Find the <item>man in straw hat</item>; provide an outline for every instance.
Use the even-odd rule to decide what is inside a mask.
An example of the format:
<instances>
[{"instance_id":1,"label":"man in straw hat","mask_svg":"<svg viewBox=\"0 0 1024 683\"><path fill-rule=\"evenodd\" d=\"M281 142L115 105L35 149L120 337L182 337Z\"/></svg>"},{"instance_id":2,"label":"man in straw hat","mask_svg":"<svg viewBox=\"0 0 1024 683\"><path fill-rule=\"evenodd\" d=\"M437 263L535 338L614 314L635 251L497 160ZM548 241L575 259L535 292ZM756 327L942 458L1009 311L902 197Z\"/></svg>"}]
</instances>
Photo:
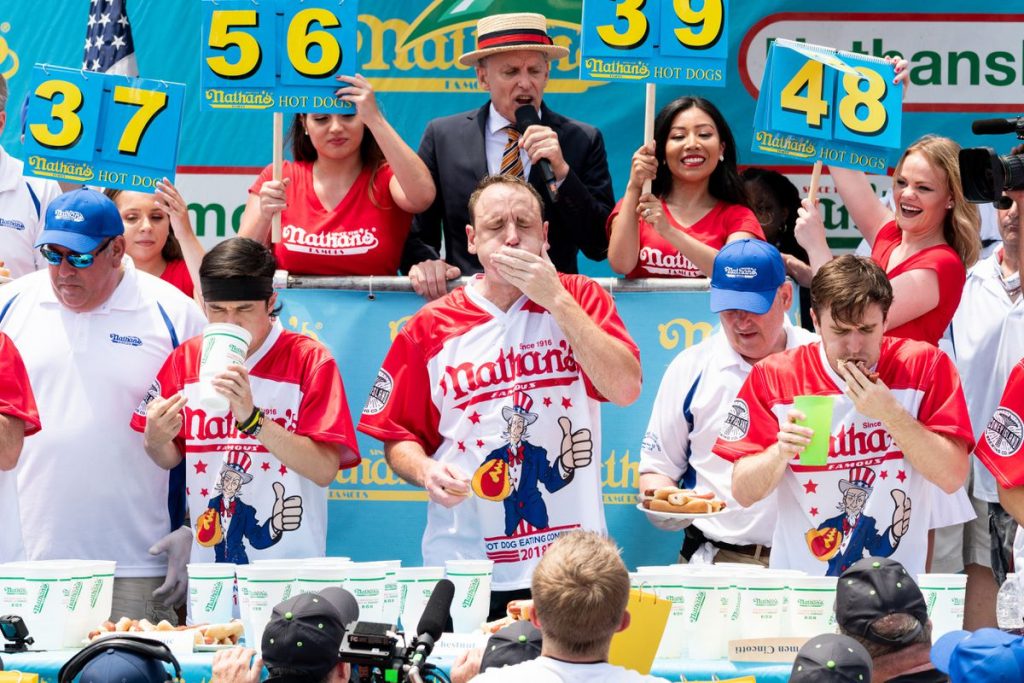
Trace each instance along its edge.
<instances>
[{"instance_id":1,"label":"man in straw hat","mask_svg":"<svg viewBox=\"0 0 1024 683\"><path fill-rule=\"evenodd\" d=\"M618 315L612 298L587 276L558 274L546 253L547 224L541 220L541 200L534 186L510 175L496 175L483 180L469 201L474 223L467 227L470 248L484 264L484 274L416 313L397 334L375 381L358 426L361 431L384 442L385 455L394 472L408 482L426 489L428 519L422 543L424 565L438 565L451 558L493 560L491 615L503 616L508 601L529 596L530 576L550 542L573 527L605 532L600 469L600 401L629 405L641 390L639 352Z\"/></svg>"},{"instance_id":2,"label":"man in straw hat","mask_svg":"<svg viewBox=\"0 0 1024 683\"><path fill-rule=\"evenodd\" d=\"M437 298L446 292L446 280L482 271L480 260L468 251L465 227L470 221L466 202L479 181L487 175L509 174L524 178L543 195L543 212L549 223L550 258L559 272L577 273L577 250L594 260L605 260L608 242L604 224L614 203L603 138L596 128L555 113L541 102L550 72L550 60L566 57L569 50L553 43L543 15L530 13L510 13L481 18L477 25L477 49L461 56L460 64L475 67L479 86L490 93L490 100L478 109L433 120L428 124L418 152L430 169L438 192L432 207L415 218L403 257L403 272L408 272L415 291L428 298ZM444 261L440 258L442 234L444 241Z\"/></svg>"}]
</instances>

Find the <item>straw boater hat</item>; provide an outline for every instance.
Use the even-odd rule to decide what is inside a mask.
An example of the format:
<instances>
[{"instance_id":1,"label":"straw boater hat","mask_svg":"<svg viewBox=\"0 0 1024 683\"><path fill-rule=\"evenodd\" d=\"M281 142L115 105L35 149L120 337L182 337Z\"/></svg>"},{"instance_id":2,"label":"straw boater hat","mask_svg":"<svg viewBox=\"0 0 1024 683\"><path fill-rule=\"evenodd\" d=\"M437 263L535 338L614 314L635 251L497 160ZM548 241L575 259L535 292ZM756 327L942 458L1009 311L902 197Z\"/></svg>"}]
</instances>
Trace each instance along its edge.
<instances>
[{"instance_id":1,"label":"straw boater hat","mask_svg":"<svg viewBox=\"0 0 1024 683\"><path fill-rule=\"evenodd\" d=\"M480 18L477 23L477 49L461 56L458 61L465 66L473 66L482 58L495 53L519 50L532 50L542 52L555 59L568 56L568 48L554 45L547 33L547 20L543 15L535 13L509 13Z\"/></svg>"}]
</instances>

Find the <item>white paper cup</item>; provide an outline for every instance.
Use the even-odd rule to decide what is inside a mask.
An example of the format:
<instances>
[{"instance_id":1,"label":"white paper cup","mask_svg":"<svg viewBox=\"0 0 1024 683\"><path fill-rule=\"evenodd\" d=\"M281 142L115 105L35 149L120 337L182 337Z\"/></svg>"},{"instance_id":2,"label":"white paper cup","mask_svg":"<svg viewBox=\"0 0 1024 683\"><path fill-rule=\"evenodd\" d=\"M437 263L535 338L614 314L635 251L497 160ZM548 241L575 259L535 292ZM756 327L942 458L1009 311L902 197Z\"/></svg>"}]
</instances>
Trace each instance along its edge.
<instances>
[{"instance_id":1,"label":"white paper cup","mask_svg":"<svg viewBox=\"0 0 1024 683\"><path fill-rule=\"evenodd\" d=\"M401 568L401 560L387 560L380 563L385 566L386 574L382 597L382 623L394 625L398 623L401 609L399 588L397 580L397 570Z\"/></svg>"},{"instance_id":2,"label":"white paper cup","mask_svg":"<svg viewBox=\"0 0 1024 683\"><path fill-rule=\"evenodd\" d=\"M782 632L783 606L787 590L787 577L751 575L736 578L739 595L738 605L740 634L743 639L768 638L778 638Z\"/></svg>"},{"instance_id":3,"label":"white paper cup","mask_svg":"<svg viewBox=\"0 0 1024 683\"><path fill-rule=\"evenodd\" d=\"M838 577L803 577L789 577L789 598L788 631L782 635L794 637L811 637L834 630L834 609Z\"/></svg>"},{"instance_id":4,"label":"white paper cup","mask_svg":"<svg viewBox=\"0 0 1024 683\"><path fill-rule=\"evenodd\" d=\"M28 587L22 567L16 563L5 563L0 565L0 615L16 614L21 615L28 609Z\"/></svg>"},{"instance_id":5,"label":"white paper cup","mask_svg":"<svg viewBox=\"0 0 1024 683\"><path fill-rule=\"evenodd\" d=\"M655 658L670 658L677 659L686 657L687 636L686 631L686 618L690 605L687 603L695 597L684 589L684 575L665 571L658 573L653 572L654 567L638 567L637 579L640 584L639 589L673 603Z\"/></svg>"},{"instance_id":6,"label":"white paper cup","mask_svg":"<svg viewBox=\"0 0 1024 683\"><path fill-rule=\"evenodd\" d=\"M21 615L27 628L35 640L32 649L41 650L61 649L65 639L65 629L68 625L66 588L70 582L71 574L68 567L46 562L26 562L19 567L25 579L27 590L27 608Z\"/></svg>"},{"instance_id":7,"label":"white paper cup","mask_svg":"<svg viewBox=\"0 0 1024 683\"><path fill-rule=\"evenodd\" d=\"M89 631L110 618L112 609L113 587L116 565L115 561L94 560L88 563L90 574L88 589L88 600L87 609L89 616Z\"/></svg>"},{"instance_id":8,"label":"white paper cup","mask_svg":"<svg viewBox=\"0 0 1024 683\"><path fill-rule=\"evenodd\" d=\"M734 602L735 589L730 576L715 572L712 565L706 572L682 576L683 591L687 608L685 617L684 632L688 644L682 655L692 659L720 659L727 656L727 640L724 636L730 615L728 611Z\"/></svg>"},{"instance_id":9,"label":"white paper cup","mask_svg":"<svg viewBox=\"0 0 1024 683\"><path fill-rule=\"evenodd\" d=\"M387 569L382 563L372 562L352 563L349 567L344 586L355 598L359 608L359 621L382 623L383 619L383 612L384 590Z\"/></svg>"},{"instance_id":10,"label":"white paper cup","mask_svg":"<svg viewBox=\"0 0 1024 683\"><path fill-rule=\"evenodd\" d=\"M965 609L965 594L967 578L965 574L936 574L918 574L918 585L924 596L932 624L932 639L933 643L944 634L962 629Z\"/></svg>"},{"instance_id":11,"label":"white paper cup","mask_svg":"<svg viewBox=\"0 0 1024 683\"><path fill-rule=\"evenodd\" d=\"M256 650L261 651L262 634L272 615L272 611L275 606L291 597L294 589L294 572L288 568L271 565L265 566L251 564L241 572L244 578L240 589L245 592L242 601L246 606L246 611L242 612L244 631L247 646Z\"/></svg>"},{"instance_id":12,"label":"white paper cup","mask_svg":"<svg viewBox=\"0 0 1024 683\"><path fill-rule=\"evenodd\" d=\"M469 633L475 631L487 618L490 608L491 581L493 568L493 560L450 560L445 563L446 577L454 583L455 595L451 610L454 633Z\"/></svg>"},{"instance_id":13,"label":"white paper cup","mask_svg":"<svg viewBox=\"0 0 1024 683\"><path fill-rule=\"evenodd\" d=\"M438 581L445 578L445 567L406 567L396 569L396 581L398 586L400 621L401 629L407 634L417 635L416 631L420 619L427 603Z\"/></svg>"},{"instance_id":14,"label":"white paper cup","mask_svg":"<svg viewBox=\"0 0 1024 683\"><path fill-rule=\"evenodd\" d=\"M189 581L189 597L190 615L195 623L225 623L231 620L234 607L234 595L235 565L228 563L195 563L187 565Z\"/></svg>"},{"instance_id":15,"label":"white paper cup","mask_svg":"<svg viewBox=\"0 0 1024 683\"><path fill-rule=\"evenodd\" d=\"M293 594L306 593L317 593L326 588L331 587L344 588L348 569L351 563L334 561L335 562L309 565L304 563L298 570Z\"/></svg>"},{"instance_id":16,"label":"white paper cup","mask_svg":"<svg viewBox=\"0 0 1024 683\"><path fill-rule=\"evenodd\" d=\"M251 334L242 327L228 323L211 323L204 328L202 351L200 365L200 391L199 402L201 407L209 413L223 413L229 409L229 400L216 391L211 383L212 378L221 373L230 365L243 365L251 339Z\"/></svg>"}]
</instances>

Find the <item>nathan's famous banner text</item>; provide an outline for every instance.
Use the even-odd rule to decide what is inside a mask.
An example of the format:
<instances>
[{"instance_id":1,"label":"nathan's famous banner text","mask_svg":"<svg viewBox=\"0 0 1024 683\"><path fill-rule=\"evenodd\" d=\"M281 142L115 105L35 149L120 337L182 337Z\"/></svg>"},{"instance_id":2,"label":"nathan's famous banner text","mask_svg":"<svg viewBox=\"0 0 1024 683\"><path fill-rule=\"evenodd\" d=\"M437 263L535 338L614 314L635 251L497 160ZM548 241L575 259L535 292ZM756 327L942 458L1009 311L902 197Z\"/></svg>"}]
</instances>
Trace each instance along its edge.
<instances>
[{"instance_id":1,"label":"nathan's famous banner text","mask_svg":"<svg viewBox=\"0 0 1024 683\"><path fill-rule=\"evenodd\" d=\"M711 335L718 318L709 312L708 292L620 292L615 295L618 312L640 348L645 377L642 396L626 409L604 403L602 410L602 454L594 454L602 469L604 502L609 531L624 551L628 566L671 563L677 559L682 535L656 530L636 508L639 450L663 371L677 353ZM400 558L407 564L420 564L420 542L426 520L426 491L406 484L386 465L381 442L359 433L359 445L363 460L359 467L339 472L330 490L327 554L350 556L357 560ZM354 423L358 420L383 358L399 330L424 302L413 293L374 293L372 300L365 291L292 290L280 290L279 299L283 304L281 319L286 328L317 338L331 349L340 367Z\"/></svg>"},{"instance_id":2,"label":"nathan's famous banner text","mask_svg":"<svg viewBox=\"0 0 1024 683\"><path fill-rule=\"evenodd\" d=\"M931 0L921 13L899 10L883 0L834 0L809 10L805 0L766 0L729 3L725 88L660 84L657 93L659 106L685 93L709 97L722 111L735 136L740 163L772 166L787 174L805 194L810 162L790 162L751 150L754 111L769 46L775 38L785 38L878 57L901 55L910 61L909 88L905 99L901 149L925 133L948 135L966 146L990 145L1005 154L1014 143L1012 137L978 137L970 133L970 120L1024 112L1024 11L1019 3L987 1L972 3L966 12L962 0ZM479 107L488 97L478 86L473 69L458 64L457 57L475 47L475 20L497 12L540 11L547 15L553 41L570 49L568 57L554 61L544 100L556 111L597 126L604 133L610 168L618 195L625 190L632 154L643 140L644 96L635 84L579 81L582 0L363 0L357 20L358 70L373 82L383 111L400 134L415 148L429 119ZM203 111L200 106L201 2L159 2L128 0L140 76L187 84L179 160L179 176L189 203L203 210L209 235L230 236L235 209L245 203L248 183L221 183L221 174L255 177L256 171L272 161L272 116L269 112ZM11 81L7 123L0 141L9 152L23 157L18 116L35 62L80 67L89 0L0 0L0 71ZM827 230L834 247L850 248L860 239L825 174L821 194ZM606 265L584 264L585 273L611 274Z\"/></svg>"}]
</instances>

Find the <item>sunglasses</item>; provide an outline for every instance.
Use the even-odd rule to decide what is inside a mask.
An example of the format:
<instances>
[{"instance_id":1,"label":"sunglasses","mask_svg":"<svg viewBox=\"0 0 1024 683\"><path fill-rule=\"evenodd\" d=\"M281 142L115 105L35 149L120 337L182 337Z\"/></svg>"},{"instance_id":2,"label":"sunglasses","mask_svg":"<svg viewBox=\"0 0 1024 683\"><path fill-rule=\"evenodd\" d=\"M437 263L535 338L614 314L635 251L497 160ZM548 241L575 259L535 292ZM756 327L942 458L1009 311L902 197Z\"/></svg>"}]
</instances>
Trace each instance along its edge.
<instances>
[{"instance_id":1,"label":"sunglasses","mask_svg":"<svg viewBox=\"0 0 1024 683\"><path fill-rule=\"evenodd\" d=\"M103 243L100 247L93 252L80 253L76 252L72 252L64 255L56 251L45 245L40 248L40 252L48 264L52 266L59 267L64 259L73 267L77 269L82 269L90 267L95 261L96 256L103 252L114 239L110 238Z\"/></svg>"}]
</instances>

